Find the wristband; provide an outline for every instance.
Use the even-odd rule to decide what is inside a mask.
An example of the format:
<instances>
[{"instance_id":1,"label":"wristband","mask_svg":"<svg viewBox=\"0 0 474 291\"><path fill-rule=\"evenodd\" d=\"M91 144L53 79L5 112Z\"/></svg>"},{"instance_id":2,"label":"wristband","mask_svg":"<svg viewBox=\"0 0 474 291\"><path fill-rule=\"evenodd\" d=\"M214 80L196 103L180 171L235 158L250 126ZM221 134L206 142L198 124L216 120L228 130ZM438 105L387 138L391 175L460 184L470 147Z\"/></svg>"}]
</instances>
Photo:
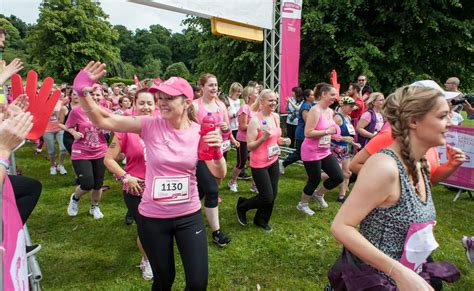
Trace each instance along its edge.
<instances>
[{"instance_id":1,"label":"wristband","mask_svg":"<svg viewBox=\"0 0 474 291\"><path fill-rule=\"evenodd\" d=\"M83 88L93 86L95 83L95 81L91 79L89 75L86 71L82 70L77 74L77 75L74 80L73 85L73 89L77 92L78 96L84 97L84 95Z\"/></svg>"},{"instance_id":2,"label":"wristband","mask_svg":"<svg viewBox=\"0 0 474 291\"><path fill-rule=\"evenodd\" d=\"M9 170L10 164L9 160L7 159L0 158L0 166L3 166L7 172Z\"/></svg>"},{"instance_id":3,"label":"wristband","mask_svg":"<svg viewBox=\"0 0 474 291\"><path fill-rule=\"evenodd\" d=\"M116 180L120 180L122 183L126 183L125 178L126 180L127 175L128 177L129 175L130 174L126 173L125 174L117 178L119 179Z\"/></svg>"}]
</instances>

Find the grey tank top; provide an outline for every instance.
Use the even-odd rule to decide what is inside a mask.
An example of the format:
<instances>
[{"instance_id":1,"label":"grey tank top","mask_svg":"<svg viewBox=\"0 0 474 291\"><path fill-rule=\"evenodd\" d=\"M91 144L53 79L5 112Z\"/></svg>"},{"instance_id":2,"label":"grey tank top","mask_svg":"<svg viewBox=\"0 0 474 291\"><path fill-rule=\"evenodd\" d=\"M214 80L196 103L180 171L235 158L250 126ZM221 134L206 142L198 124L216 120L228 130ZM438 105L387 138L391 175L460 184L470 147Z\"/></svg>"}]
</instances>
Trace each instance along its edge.
<instances>
[{"instance_id":1,"label":"grey tank top","mask_svg":"<svg viewBox=\"0 0 474 291\"><path fill-rule=\"evenodd\" d=\"M402 163L396 154L392 151L384 148L381 152L391 157L396 161L399 173L401 191L400 200L394 205L388 208L375 208L364 218L360 225L360 233L377 248L396 260L400 260L403 250L405 239L409 228L412 223L421 223L435 220L436 214L432 198L428 177L424 173L423 175L426 191L426 202L420 200L409 180L408 175Z\"/></svg>"}]
</instances>

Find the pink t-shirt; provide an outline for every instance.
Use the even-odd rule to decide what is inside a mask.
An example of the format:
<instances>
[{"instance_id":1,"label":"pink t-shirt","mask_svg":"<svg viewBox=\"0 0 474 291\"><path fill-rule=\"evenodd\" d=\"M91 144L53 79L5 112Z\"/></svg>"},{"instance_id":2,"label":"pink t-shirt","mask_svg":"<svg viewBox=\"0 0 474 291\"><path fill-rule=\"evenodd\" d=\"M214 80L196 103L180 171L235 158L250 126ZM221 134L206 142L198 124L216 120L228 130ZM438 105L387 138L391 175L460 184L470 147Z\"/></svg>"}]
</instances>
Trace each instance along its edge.
<instances>
[{"instance_id":1,"label":"pink t-shirt","mask_svg":"<svg viewBox=\"0 0 474 291\"><path fill-rule=\"evenodd\" d=\"M45 131L47 133L53 132L57 132L61 130L59 126L58 116L62 106L62 101L58 101L54 108L47 125Z\"/></svg>"},{"instance_id":2,"label":"pink t-shirt","mask_svg":"<svg viewBox=\"0 0 474 291\"><path fill-rule=\"evenodd\" d=\"M305 137L301 147L301 157L302 161L314 161L321 160L331 154L330 143L331 139L331 135L326 135L321 137L315 137L311 138ZM331 127L339 128L331 116L324 115L317 104L316 107L320 114L319 120L314 129L317 130L325 130ZM332 113L332 109L327 112Z\"/></svg>"},{"instance_id":3,"label":"pink t-shirt","mask_svg":"<svg viewBox=\"0 0 474 291\"><path fill-rule=\"evenodd\" d=\"M83 134L84 137L78 140L74 140L72 147L71 160L89 160L103 158L107 151L107 142L104 135L104 130L100 129L93 125L80 106L75 106L71 111L66 122L66 127L73 128L77 131Z\"/></svg>"},{"instance_id":4,"label":"pink t-shirt","mask_svg":"<svg viewBox=\"0 0 474 291\"><path fill-rule=\"evenodd\" d=\"M271 128L271 133L270 137L254 150L250 152L250 166L253 168L264 168L271 165L278 160L280 150L279 148L278 141L282 134L281 128L278 125L277 121L278 115L272 112L272 116L276 125L276 126ZM260 127L262 126L263 116L260 112L255 114L259 121ZM262 131L260 128L258 131L257 139L262 136Z\"/></svg>"},{"instance_id":5,"label":"pink t-shirt","mask_svg":"<svg viewBox=\"0 0 474 291\"><path fill-rule=\"evenodd\" d=\"M141 119L141 136L147 149L146 154L146 161L145 190L139 208L139 213L144 216L154 218L173 218L191 214L197 211L201 208L197 187L196 173L198 145L200 137L200 126L196 123L192 122L189 128L182 130L173 129L168 122L160 117L146 117Z\"/></svg>"},{"instance_id":6,"label":"pink t-shirt","mask_svg":"<svg viewBox=\"0 0 474 291\"><path fill-rule=\"evenodd\" d=\"M144 180L145 178L145 149L143 141L138 134L132 133L124 133L116 132L115 135L119 141L122 152L126 155L126 160L125 171L132 176ZM125 184L123 189L126 190Z\"/></svg>"},{"instance_id":7,"label":"pink t-shirt","mask_svg":"<svg viewBox=\"0 0 474 291\"><path fill-rule=\"evenodd\" d=\"M250 108L248 104L242 104L237 113L237 116L239 116L243 114L247 115L247 126L250 122L255 113ZM245 142L247 141L247 134L246 130L244 131L239 128L236 137L238 141Z\"/></svg>"},{"instance_id":8,"label":"pink t-shirt","mask_svg":"<svg viewBox=\"0 0 474 291\"><path fill-rule=\"evenodd\" d=\"M376 115L376 122L375 131L380 132L384 124L384 121L383 116L380 112L376 112L374 109L374 111ZM367 111L363 113L360 119L363 119L370 123L371 119L371 115L369 111Z\"/></svg>"}]
</instances>

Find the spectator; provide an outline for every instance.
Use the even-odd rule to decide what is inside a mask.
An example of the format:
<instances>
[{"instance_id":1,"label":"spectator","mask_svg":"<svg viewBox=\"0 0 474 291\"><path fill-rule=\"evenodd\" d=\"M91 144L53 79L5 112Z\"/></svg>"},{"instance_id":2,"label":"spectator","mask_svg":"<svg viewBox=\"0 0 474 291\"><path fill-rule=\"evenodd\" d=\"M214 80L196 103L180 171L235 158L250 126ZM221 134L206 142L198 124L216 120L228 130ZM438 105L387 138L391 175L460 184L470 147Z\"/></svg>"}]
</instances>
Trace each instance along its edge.
<instances>
[{"instance_id":1,"label":"spectator","mask_svg":"<svg viewBox=\"0 0 474 291\"><path fill-rule=\"evenodd\" d=\"M460 94L458 95L463 95L461 94L463 93L458 90L460 83L460 82L459 78L455 77L451 77L447 79L444 85L445 86L445 90L449 92L456 92ZM463 107L462 103L453 107L452 110L458 113L460 113ZM453 99L455 100L459 100L459 97L457 97Z\"/></svg>"},{"instance_id":2,"label":"spectator","mask_svg":"<svg viewBox=\"0 0 474 291\"><path fill-rule=\"evenodd\" d=\"M366 99L373 91L372 87L367 84L367 77L364 75L360 75L358 78L358 84L360 87L359 95L362 96L363 99Z\"/></svg>"}]
</instances>

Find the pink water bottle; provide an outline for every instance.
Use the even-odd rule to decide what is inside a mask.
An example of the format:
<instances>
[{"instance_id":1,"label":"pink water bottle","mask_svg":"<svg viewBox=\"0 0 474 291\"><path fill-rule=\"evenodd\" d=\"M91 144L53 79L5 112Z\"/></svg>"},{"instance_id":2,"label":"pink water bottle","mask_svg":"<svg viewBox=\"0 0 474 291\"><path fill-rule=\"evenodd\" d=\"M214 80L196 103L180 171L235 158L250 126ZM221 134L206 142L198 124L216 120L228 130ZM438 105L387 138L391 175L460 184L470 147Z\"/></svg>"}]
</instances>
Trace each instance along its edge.
<instances>
[{"instance_id":1,"label":"pink water bottle","mask_svg":"<svg viewBox=\"0 0 474 291\"><path fill-rule=\"evenodd\" d=\"M208 143L203 140L203 137L207 135L210 132L215 130L216 128L215 120L212 116L212 113L208 112L207 116L204 117L201 123L200 135L201 135L198 147L198 159L201 160L212 160L214 156L216 149L217 148L211 147L208 144Z\"/></svg>"}]
</instances>

